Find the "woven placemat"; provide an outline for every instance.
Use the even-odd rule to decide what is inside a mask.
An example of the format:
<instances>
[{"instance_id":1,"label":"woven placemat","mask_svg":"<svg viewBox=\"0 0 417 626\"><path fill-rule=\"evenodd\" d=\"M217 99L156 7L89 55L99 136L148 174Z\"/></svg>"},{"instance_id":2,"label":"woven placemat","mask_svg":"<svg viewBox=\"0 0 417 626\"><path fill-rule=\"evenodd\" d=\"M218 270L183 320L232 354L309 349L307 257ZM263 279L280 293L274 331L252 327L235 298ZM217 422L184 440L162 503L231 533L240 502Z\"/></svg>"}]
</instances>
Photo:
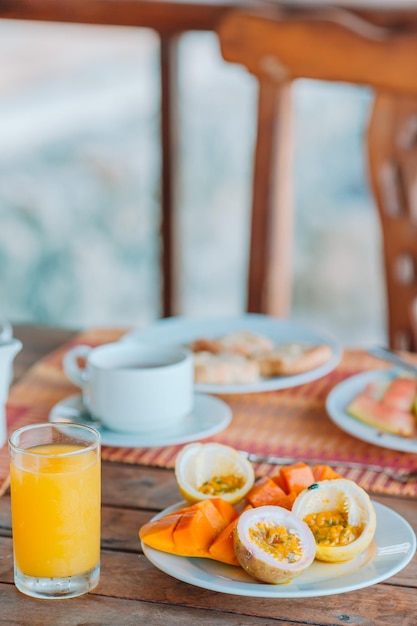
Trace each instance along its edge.
<instances>
[{"instance_id":1,"label":"woven placemat","mask_svg":"<svg viewBox=\"0 0 417 626\"><path fill-rule=\"evenodd\" d=\"M328 417L325 407L326 397L334 386L348 377L363 371L385 367L382 363L365 352L358 350L349 350L344 353L341 363L333 372L314 382L285 390L250 394L228 395L218 396L231 407L233 415L231 424L221 432L203 440L224 443L239 449L262 454L292 457L303 459L319 458L377 464L400 470L417 469L417 455L387 449L361 441L340 430ZM78 335L71 341L47 356L32 367L21 381L11 389L7 406L8 432L26 424L47 421L50 410L59 401L80 391L66 377L62 368L62 357L68 349L81 343L93 346L119 339L126 330L113 328L89 330ZM102 453L103 460L168 468L172 468L181 445L150 448L120 448L103 446ZM374 472L337 468L339 473L354 480L370 492L413 496L417 496L417 481L402 484ZM8 460L7 445L0 450L0 495L8 487ZM255 464L257 476L265 475L277 469L267 464Z\"/></svg>"}]
</instances>

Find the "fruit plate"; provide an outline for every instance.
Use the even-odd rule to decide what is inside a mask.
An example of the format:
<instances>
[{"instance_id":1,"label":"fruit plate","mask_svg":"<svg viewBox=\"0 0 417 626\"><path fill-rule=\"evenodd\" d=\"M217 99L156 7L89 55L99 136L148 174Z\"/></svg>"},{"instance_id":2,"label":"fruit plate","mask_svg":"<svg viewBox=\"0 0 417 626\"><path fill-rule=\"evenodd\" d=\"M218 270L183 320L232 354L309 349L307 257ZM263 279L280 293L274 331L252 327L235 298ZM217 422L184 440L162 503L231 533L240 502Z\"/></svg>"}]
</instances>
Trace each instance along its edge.
<instances>
[{"instance_id":1,"label":"fruit plate","mask_svg":"<svg viewBox=\"0 0 417 626\"><path fill-rule=\"evenodd\" d=\"M293 598L316 597L343 593L367 587L390 578L404 568L412 559L416 550L416 537L414 531L406 520L393 510L377 502L373 502L377 518L376 530L373 542L367 550L350 561L343 563L325 563L316 561L303 573L288 584L274 585L256 582L240 568L209 559L184 557L166 553L149 547L142 543L143 552L152 564L162 571L179 580L206 589L235 595L270 598ZM157 519L184 506L184 501L166 509L153 518Z\"/></svg>"},{"instance_id":2,"label":"fruit plate","mask_svg":"<svg viewBox=\"0 0 417 626\"><path fill-rule=\"evenodd\" d=\"M289 376L278 376L258 381L252 384L195 384L195 390L199 392L224 394L235 393L245 393L269 391L294 387L321 378L336 368L341 359L342 349L338 342L323 334L291 321L274 318L270 316L258 314L247 314L237 317L227 317L197 318L176 317L166 318L158 321L149 326L131 331L123 337L122 341L139 341L170 344L187 344L198 338L215 338L228 333L239 331L246 331L264 335L273 340L275 345L287 343L328 344L333 352L329 361L321 366L300 374Z\"/></svg>"},{"instance_id":3,"label":"fruit plate","mask_svg":"<svg viewBox=\"0 0 417 626\"><path fill-rule=\"evenodd\" d=\"M356 375L349 378L335 386L326 398L326 408L330 418L340 428L346 432L357 438L372 444L390 449L406 452L417 453L417 438L409 438L384 432L374 427L364 423L350 415L346 412L346 408L356 395L362 391L369 382L378 381L384 381L388 382L399 376L401 370L397 369L392 369L388 370L375 370Z\"/></svg>"}]
</instances>

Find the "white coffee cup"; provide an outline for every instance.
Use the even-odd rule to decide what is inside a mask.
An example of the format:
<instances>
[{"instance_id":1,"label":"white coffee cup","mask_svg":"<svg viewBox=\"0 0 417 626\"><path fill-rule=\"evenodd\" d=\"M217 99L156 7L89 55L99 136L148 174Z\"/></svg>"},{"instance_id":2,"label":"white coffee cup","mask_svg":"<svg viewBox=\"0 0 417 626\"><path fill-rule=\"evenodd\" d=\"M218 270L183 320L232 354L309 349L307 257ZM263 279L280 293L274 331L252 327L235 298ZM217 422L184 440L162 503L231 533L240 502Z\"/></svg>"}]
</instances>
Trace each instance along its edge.
<instances>
[{"instance_id":1,"label":"white coffee cup","mask_svg":"<svg viewBox=\"0 0 417 626\"><path fill-rule=\"evenodd\" d=\"M192 411L193 403L193 365L191 353L185 347L157 346L132 342L114 342L94 348L84 345L77 346L66 353L63 360L64 370L71 381L82 388L84 404L93 416L108 428L116 431L136 433L153 431L176 424ZM80 367L79 360L85 358L85 368Z\"/></svg>"}]
</instances>

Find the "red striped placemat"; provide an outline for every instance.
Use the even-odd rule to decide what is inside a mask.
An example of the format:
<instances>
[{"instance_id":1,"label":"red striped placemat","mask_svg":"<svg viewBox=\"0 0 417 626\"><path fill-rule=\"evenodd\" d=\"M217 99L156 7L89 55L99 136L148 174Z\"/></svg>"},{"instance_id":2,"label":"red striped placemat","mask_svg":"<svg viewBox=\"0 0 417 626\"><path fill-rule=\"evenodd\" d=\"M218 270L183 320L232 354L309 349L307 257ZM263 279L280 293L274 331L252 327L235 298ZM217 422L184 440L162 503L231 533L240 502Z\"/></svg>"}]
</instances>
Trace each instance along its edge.
<instances>
[{"instance_id":1,"label":"red striped placemat","mask_svg":"<svg viewBox=\"0 0 417 626\"><path fill-rule=\"evenodd\" d=\"M326 376L316 381L286 390L259 393L219 396L232 408L233 416L231 424L221 432L204 440L221 442L239 449L264 454L308 459L316 457L341 461L352 461L388 466L400 470L417 469L417 455L387 449L361 441L340 430L329 418L325 409L325 398L334 386L348 377L360 372L383 367L381 362L361 350L347 350L344 355L339 367ZM70 342L44 358L31 368L20 382L11 389L7 409L8 426L9 432L23 425L47 420L51 408L59 401L79 391L66 377L62 369L62 357L72 345L83 343L94 346L118 339L125 331L120 329L94 329L80 334ZM103 446L102 453L103 460L172 468L181 445L150 448L120 448ZM417 496L417 481L402 484L377 473L338 468L339 473L355 480L366 489L373 492ZM7 445L0 450L0 495L8 486L8 462ZM276 469L266 464L256 464L256 475L265 475Z\"/></svg>"}]
</instances>

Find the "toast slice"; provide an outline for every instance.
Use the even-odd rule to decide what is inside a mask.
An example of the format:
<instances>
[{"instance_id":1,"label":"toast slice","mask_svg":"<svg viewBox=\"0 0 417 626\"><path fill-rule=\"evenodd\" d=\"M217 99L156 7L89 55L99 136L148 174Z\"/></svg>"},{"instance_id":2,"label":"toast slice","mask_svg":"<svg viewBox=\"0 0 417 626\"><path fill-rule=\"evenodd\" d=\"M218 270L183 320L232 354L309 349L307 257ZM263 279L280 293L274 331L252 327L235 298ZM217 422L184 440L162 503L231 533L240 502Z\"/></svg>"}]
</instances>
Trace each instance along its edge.
<instances>
[{"instance_id":1,"label":"toast slice","mask_svg":"<svg viewBox=\"0 0 417 626\"><path fill-rule=\"evenodd\" d=\"M273 350L256 356L256 360L259 366L261 376L267 378L277 376L290 376L306 372L316 368L324 364L329 361L332 355L332 351L329 345L325 344L311 345L307 345L299 343L282 344Z\"/></svg>"},{"instance_id":2,"label":"toast slice","mask_svg":"<svg viewBox=\"0 0 417 626\"><path fill-rule=\"evenodd\" d=\"M208 352L199 352L194 354L194 380L196 383L211 384L251 384L259 381L259 366L256 361L247 359L241 355L225 353L215 354Z\"/></svg>"}]
</instances>

